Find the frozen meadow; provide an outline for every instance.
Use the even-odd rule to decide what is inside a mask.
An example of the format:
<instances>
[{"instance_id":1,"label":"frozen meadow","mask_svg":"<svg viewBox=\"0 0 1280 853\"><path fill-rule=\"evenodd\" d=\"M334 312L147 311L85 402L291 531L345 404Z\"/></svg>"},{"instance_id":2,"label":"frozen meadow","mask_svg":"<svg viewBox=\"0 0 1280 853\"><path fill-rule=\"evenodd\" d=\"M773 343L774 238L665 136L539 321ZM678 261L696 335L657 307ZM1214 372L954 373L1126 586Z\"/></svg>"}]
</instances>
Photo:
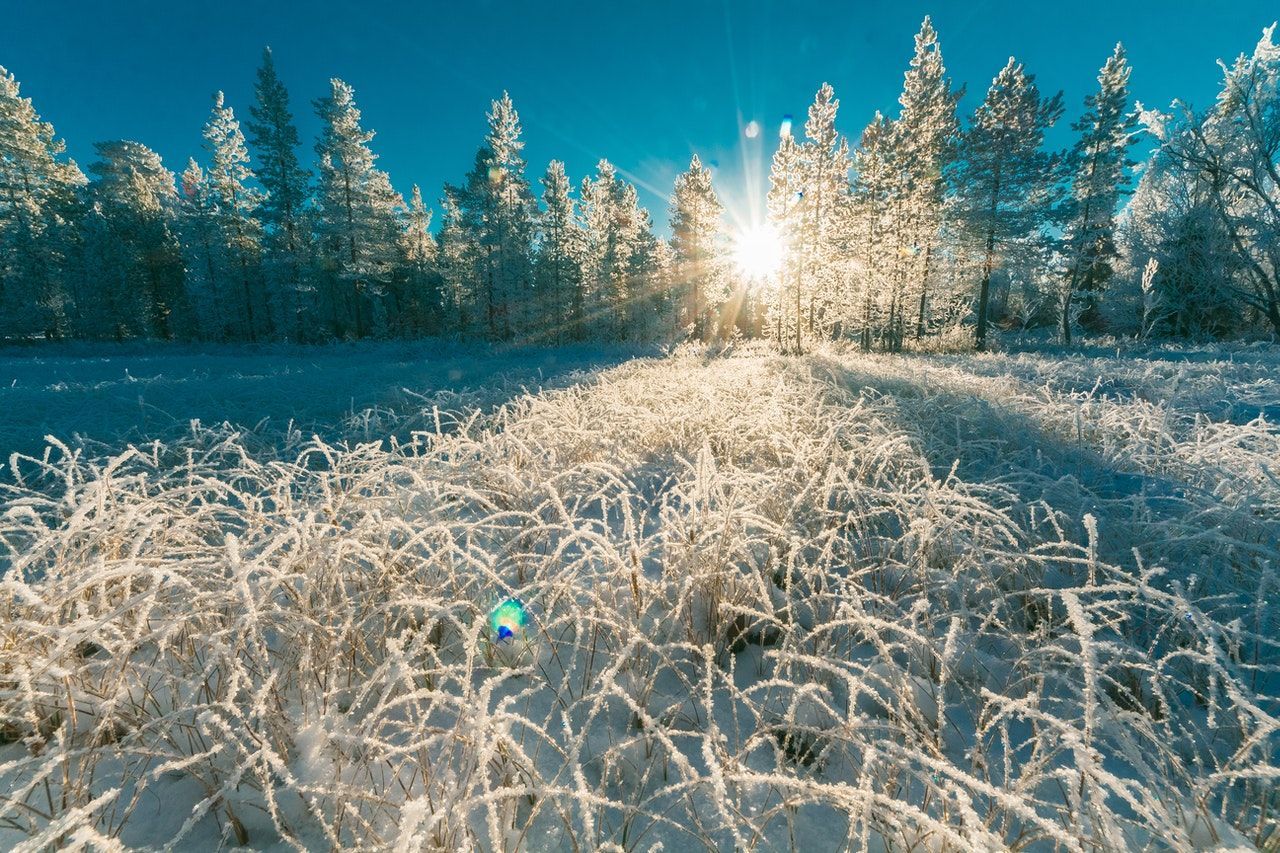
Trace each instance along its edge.
<instances>
[{"instance_id":1,"label":"frozen meadow","mask_svg":"<svg viewBox=\"0 0 1280 853\"><path fill-rule=\"evenodd\" d=\"M575 850L1280 850L1280 350L1274 346L890 356L830 348L791 358L759 346L642 356L601 349L508 351L373 346L222 351L34 350L0 355L0 501L0 848ZM488 614L510 598L522 602L529 622L508 640L493 633Z\"/></svg>"}]
</instances>

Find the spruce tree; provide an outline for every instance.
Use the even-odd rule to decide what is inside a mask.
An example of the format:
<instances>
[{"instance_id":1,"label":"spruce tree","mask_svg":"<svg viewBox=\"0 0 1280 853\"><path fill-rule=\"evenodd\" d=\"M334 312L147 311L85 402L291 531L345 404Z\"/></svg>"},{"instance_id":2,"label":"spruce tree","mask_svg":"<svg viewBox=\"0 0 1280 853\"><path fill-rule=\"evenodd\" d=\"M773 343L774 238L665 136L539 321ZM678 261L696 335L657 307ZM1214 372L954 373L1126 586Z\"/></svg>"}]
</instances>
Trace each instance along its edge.
<instances>
[{"instance_id":1,"label":"spruce tree","mask_svg":"<svg viewBox=\"0 0 1280 853\"><path fill-rule=\"evenodd\" d=\"M501 98L493 101L487 115L488 131L459 198L464 226L470 233L470 240L478 249L479 277L483 284L485 321L490 339L506 340L517 334L528 321L527 312L532 294L532 239L536 203L526 176L519 118L509 94L504 92Z\"/></svg>"},{"instance_id":2,"label":"spruce tree","mask_svg":"<svg viewBox=\"0 0 1280 853\"><path fill-rule=\"evenodd\" d=\"M953 171L958 212L971 235L980 243L982 262L978 296L975 341L978 351L984 350L987 344L992 273L998 268L1000 256L1016 242L1038 238L1048 220L1054 202L1053 193L1057 156L1041 151L1045 133L1062 114L1062 95L1043 98L1033 78L1012 57L995 79L961 140L962 154Z\"/></svg>"},{"instance_id":3,"label":"spruce tree","mask_svg":"<svg viewBox=\"0 0 1280 853\"><path fill-rule=\"evenodd\" d=\"M352 87L336 78L331 81L331 94L315 103L324 127L316 147L319 158L318 216L317 225L324 274L328 283L327 313L333 334L339 337L353 335L358 338L382 331L386 324L384 294L398 260L399 216L404 201L395 193L386 174L375 167L376 156L368 146L375 133L362 129Z\"/></svg>"},{"instance_id":4,"label":"spruce tree","mask_svg":"<svg viewBox=\"0 0 1280 853\"><path fill-rule=\"evenodd\" d=\"M262 334L270 334L272 329L261 278L261 250L262 228L257 213L263 194L252 185L255 176L248 166L249 158L243 134L231 108L225 104L223 92L216 92L211 114L204 130L205 147L210 156L210 163L204 177L210 210L218 231L218 246L226 268L225 283L235 287L239 311L236 336L254 342Z\"/></svg>"},{"instance_id":5,"label":"spruce tree","mask_svg":"<svg viewBox=\"0 0 1280 853\"><path fill-rule=\"evenodd\" d=\"M693 339L704 340L715 331L716 310L725 297L726 279L723 219L723 206L714 190L711 173L694 154L687 171L677 177L671 202L671 224L675 282L680 307L681 325L690 330Z\"/></svg>"},{"instance_id":6,"label":"spruce tree","mask_svg":"<svg viewBox=\"0 0 1280 853\"><path fill-rule=\"evenodd\" d=\"M1067 167L1072 177L1072 191L1065 209L1064 245L1069 261L1069 269L1061 302L1060 327L1064 343L1071 343L1073 311L1078 308L1080 325L1097 330L1100 320L1098 300L1113 272L1112 264L1117 255L1115 239L1115 218L1126 170L1134 165L1127 157L1138 121L1137 114L1128 110L1128 82L1131 70L1126 61L1123 46L1118 43L1098 75L1099 91L1086 96L1084 114L1072 127L1080 135L1068 156Z\"/></svg>"},{"instance_id":7,"label":"spruce tree","mask_svg":"<svg viewBox=\"0 0 1280 853\"><path fill-rule=\"evenodd\" d=\"M837 320L835 309L842 300L841 288L843 284L851 159L847 140L841 137L834 125L839 104L830 85L823 83L810 107L805 127L806 140L800 147L798 167L800 188L796 206L797 221L792 236L800 256L800 267L795 289L794 342L797 353L803 349L804 328L811 339L820 334L829 334Z\"/></svg>"},{"instance_id":8,"label":"spruce tree","mask_svg":"<svg viewBox=\"0 0 1280 853\"><path fill-rule=\"evenodd\" d=\"M446 187L440 203L442 212L437 264L441 286L441 306L443 327L461 335L470 334L479 295L476 290L477 249L470 239L457 198L459 188Z\"/></svg>"},{"instance_id":9,"label":"spruce tree","mask_svg":"<svg viewBox=\"0 0 1280 853\"><path fill-rule=\"evenodd\" d=\"M649 212L639 204L638 191L634 185L625 183L619 209L624 230L629 236L625 257L626 271L626 301L621 313L625 323L623 338L640 341L652 340L667 332L671 328L674 305L669 290L669 279L662 279L664 259L662 246L663 242L657 239Z\"/></svg>"},{"instance_id":10,"label":"spruce tree","mask_svg":"<svg viewBox=\"0 0 1280 853\"><path fill-rule=\"evenodd\" d=\"M915 336L920 339L925 334L929 279L936 262L944 209L945 189L944 171L953 159L959 126L955 108L964 90L953 90L947 77L940 46L930 19L927 15L915 40L915 49L899 100L902 109L894 127L904 186L903 215L897 225L904 232L900 257L910 263L909 279L915 280L913 290L917 295ZM906 306L900 306L899 317L905 314Z\"/></svg>"},{"instance_id":11,"label":"spruce tree","mask_svg":"<svg viewBox=\"0 0 1280 853\"><path fill-rule=\"evenodd\" d=\"M892 226L891 205L900 195L901 184L892 126L878 110L871 123L864 129L853 156L854 172L850 226L853 237L853 254L859 287L854 299L854 316L850 318L850 325L858 327L863 351L870 351L874 338L888 334L889 324L880 325L880 315L888 317L892 286L890 279L898 267Z\"/></svg>"},{"instance_id":12,"label":"spruce tree","mask_svg":"<svg viewBox=\"0 0 1280 853\"><path fill-rule=\"evenodd\" d=\"M584 271L589 332L595 337L613 340L648 336L650 325L659 325L656 318L664 313L666 294L654 285L658 250L648 213L639 206L636 188L619 177L616 168L605 159L597 164L596 176L583 179L580 195L586 245Z\"/></svg>"},{"instance_id":13,"label":"spruce tree","mask_svg":"<svg viewBox=\"0 0 1280 853\"><path fill-rule=\"evenodd\" d=\"M772 290L772 299L768 309L769 319L778 347L783 350L794 335L789 332L791 319L799 313L789 310L793 304L798 305L800 267L799 236L799 214L802 197L799 144L789 132L785 132L780 138L778 147L771 160L770 185L766 199L768 219L784 249L778 273L778 286Z\"/></svg>"},{"instance_id":14,"label":"spruce tree","mask_svg":"<svg viewBox=\"0 0 1280 853\"><path fill-rule=\"evenodd\" d=\"M440 332L440 277L437 268L438 248L430 230L432 211L426 207L419 187L415 184L412 189L401 243L404 261L404 271L393 292L396 302L391 311L392 327L401 335L436 333Z\"/></svg>"},{"instance_id":15,"label":"spruce tree","mask_svg":"<svg viewBox=\"0 0 1280 853\"><path fill-rule=\"evenodd\" d=\"M86 182L75 163L61 159L66 146L55 137L52 125L39 119L30 99L22 97L16 77L0 66L0 333L59 337L66 333L71 292L69 251L74 240L75 221L78 217L77 189Z\"/></svg>"},{"instance_id":16,"label":"spruce tree","mask_svg":"<svg viewBox=\"0 0 1280 853\"><path fill-rule=\"evenodd\" d=\"M265 48L255 83L255 102L250 109L250 120L246 122L258 180L266 191L259 214L265 228L264 269L273 318L282 331L298 340L310 336L309 326L315 319L307 315L314 294L306 274L309 262L309 233L305 213L310 174L298 164L299 136L289 104L289 94L277 74L270 48Z\"/></svg>"},{"instance_id":17,"label":"spruce tree","mask_svg":"<svg viewBox=\"0 0 1280 853\"><path fill-rule=\"evenodd\" d=\"M564 165L561 161L553 160L541 180L543 209L538 219L538 247L535 262L535 284L541 316L542 336L558 343L568 339L579 339L583 336L584 308L582 284L582 267L584 260L584 237Z\"/></svg>"},{"instance_id":18,"label":"spruce tree","mask_svg":"<svg viewBox=\"0 0 1280 853\"><path fill-rule=\"evenodd\" d=\"M238 300L231 301L235 295L226 278L226 256L219 219L215 211L213 197L206 174L195 159L191 158L179 181L179 232L185 263L185 292L191 304L194 321L200 335L206 339L229 340L235 337L238 325L236 318L241 316Z\"/></svg>"},{"instance_id":19,"label":"spruce tree","mask_svg":"<svg viewBox=\"0 0 1280 853\"><path fill-rule=\"evenodd\" d=\"M100 300L111 309L99 315L111 336L171 339L191 336L194 326L184 288L184 267L176 232L178 203L173 174L165 168L159 155L139 142L114 141L95 144L99 159L89 167L94 178L88 189L95 214L102 219L93 223L86 236L106 243L86 249L94 257L111 257L115 275L103 279Z\"/></svg>"}]
</instances>

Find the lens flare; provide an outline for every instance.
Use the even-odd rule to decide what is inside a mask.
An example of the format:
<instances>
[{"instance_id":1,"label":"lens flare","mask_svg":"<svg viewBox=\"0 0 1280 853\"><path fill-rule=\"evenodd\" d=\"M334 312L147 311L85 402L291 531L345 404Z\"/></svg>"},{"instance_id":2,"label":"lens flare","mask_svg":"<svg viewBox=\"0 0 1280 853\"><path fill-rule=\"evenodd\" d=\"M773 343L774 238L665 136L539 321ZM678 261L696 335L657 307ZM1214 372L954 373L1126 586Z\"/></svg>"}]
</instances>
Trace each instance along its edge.
<instances>
[{"instance_id":1,"label":"lens flare","mask_svg":"<svg viewBox=\"0 0 1280 853\"><path fill-rule=\"evenodd\" d=\"M765 223L748 228L739 233L734 240L733 255L734 263L741 274L748 279L765 280L771 277L780 267L783 259L784 247L780 236L774 228Z\"/></svg>"},{"instance_id":2,"label":"lens flare","mask_svg":"<svg viewBox=\"0 0 1280 853\"><path fill-rule=\"evenodd\" d=\"M752 120L745 127L744 132L746 137L752 139L756 138L760 132L760 127L759 122Z\"/></svg>"},{"instance_id":3,"label":"lens flare","mask_svg":"<svg viewBox=\"0 0 1280 853\"><path fill-rule=\"evenodd\" d=\"M514 637L529 621L528 613L520 600L512 598L503 601L492 610L489 617L490 627L500 642Z\"/></svg>"}]
</instances>

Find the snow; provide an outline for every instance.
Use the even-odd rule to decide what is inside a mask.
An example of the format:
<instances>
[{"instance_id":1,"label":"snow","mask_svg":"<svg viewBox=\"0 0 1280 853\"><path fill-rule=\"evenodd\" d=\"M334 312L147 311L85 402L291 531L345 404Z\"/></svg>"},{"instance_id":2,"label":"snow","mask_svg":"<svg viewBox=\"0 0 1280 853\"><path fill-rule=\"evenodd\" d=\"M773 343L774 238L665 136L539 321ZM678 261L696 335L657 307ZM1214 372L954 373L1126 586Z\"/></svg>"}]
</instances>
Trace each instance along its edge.
<instances>
[{"instance_id":1,"label":"snow","mask_svg":"<svg viewBox=\"0 0 1280 853\"><path fill-rule=\"evenodd\" d=\"M622 350L461 350L436 344L140 351L85 347L3 353L0 437L23 454L0 493L0 733L0 847L35 850L56 843L135 847L554 849L907 849L1266 849L1276 838L1280 698L1276 571L1280 564L1280 434L1277 347L872 357L834 347L792 358L758 347L631 358ZM524 602L531 619L513 639L493 636L487 616L508 597ZM43 432L68 440L80 455L32 453Z\"/></svg>"},{"instance_id":2,"label":"snow","mask_svg":"<svg viewBox=\"0 0 1280 853\"><path fill-rule=\"evenodd\" d=\"M210 427L227 422L273 439L286 433L290 422L309 435L313 430L329 440L369 440L383 437L379 429L388 415L429 410L433 403L447 410L502 404L511 396L584 370L619 361L636 352L619 347L495 348L430 341L425 342L319 346L122 344L117 346L76 344L0 350L0 462L7 462L10 452L39 453L48 434L68 442L77 436L102 444L97 453L118 449L122 442L172 438L187 433L191 419Z\"/></svg>"}]
</instances>

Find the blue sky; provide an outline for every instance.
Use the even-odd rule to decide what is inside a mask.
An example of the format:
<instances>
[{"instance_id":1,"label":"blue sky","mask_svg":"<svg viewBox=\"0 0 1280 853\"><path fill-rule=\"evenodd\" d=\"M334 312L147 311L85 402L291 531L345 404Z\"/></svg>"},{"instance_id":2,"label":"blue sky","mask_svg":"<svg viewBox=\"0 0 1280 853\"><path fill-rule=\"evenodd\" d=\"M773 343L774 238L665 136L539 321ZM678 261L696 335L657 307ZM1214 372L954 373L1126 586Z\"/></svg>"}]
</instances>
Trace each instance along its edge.
<instances>
[{"instance_id":1,"label":"blue sky","mask_svg":"<svg viewBox=\"0 0 1280 853\"><path fill-rule=\"evenodd\" d=\"M1280 14L1273 0L1130 2L836 2L554 2L360 3L323 0L307 3L44 2L0 0L0 63L14 73L83 166L91 159L94 140L133 138L156 148L175 172L200 151L200 133L214 90L223 89L238 114L246 115L262 45L271 44L301 126L307 163L317 127L309 102L326 91L328 78L338 76L353 84L382 165L402 192L418 182L433 203L445 181L458 181L472 163L489 100L508 88L524 121L531 181L555 158L564 159L575 182L607 156L635 183L663 232L670 184L694 151L716 164L718 187L738 220L758 211L779 121L788 112L800 122L818 84L829 80L841 101L839 128L855 138L877 108L892 114L920 19L932 14L952 77L968 84L970 110L1010 54L1024 62L1047 91L1065 90L1069 113L1052 140L1062 146L1100 65L1118 39L1129 49L1134 97L1160 107L1179 95L1200 106L1212 100L1220 77L1214 61L1252 49L1263 27ZM751 119L762 123L763 133L749 140L743 130Z\"/></svg>"}]
</instances>

